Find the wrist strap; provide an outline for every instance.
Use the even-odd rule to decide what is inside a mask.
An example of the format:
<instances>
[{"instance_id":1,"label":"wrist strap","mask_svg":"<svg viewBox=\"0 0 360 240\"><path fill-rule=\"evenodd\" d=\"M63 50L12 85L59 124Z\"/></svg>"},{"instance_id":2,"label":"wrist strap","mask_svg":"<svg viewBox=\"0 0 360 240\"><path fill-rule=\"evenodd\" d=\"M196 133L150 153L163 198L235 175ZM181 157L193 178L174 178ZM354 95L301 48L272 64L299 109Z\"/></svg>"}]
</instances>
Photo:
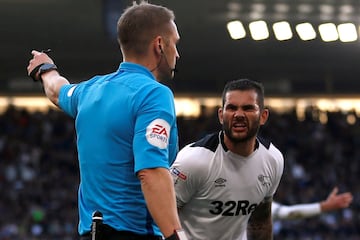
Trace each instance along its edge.
<instances>
[{"instance_id":1,"label":"wrist strap","mask_svg":"<svg viewBox=\"0 0 360 240\"><path fill-rule=\"evenodd\" d=\"M57 66L55 64L49 63L42 63L33 69L29 75L34 81L38 81L42 82L41 74L42 76L42 74L52 70L57 70Z\"/></svg>"},{"instance_id":2,"label":"wrist strap","mask_svg":"<svg viewBox=\"0 0 360 240\"><path fill-rule=\"evenodd\" d=\"M33 69L29 75L33 80L35 82L41 80L37 78L36 79L36 74L37 74L41 66L45 64L43 63L39 65Z\"/></svg>"}]
</instances>

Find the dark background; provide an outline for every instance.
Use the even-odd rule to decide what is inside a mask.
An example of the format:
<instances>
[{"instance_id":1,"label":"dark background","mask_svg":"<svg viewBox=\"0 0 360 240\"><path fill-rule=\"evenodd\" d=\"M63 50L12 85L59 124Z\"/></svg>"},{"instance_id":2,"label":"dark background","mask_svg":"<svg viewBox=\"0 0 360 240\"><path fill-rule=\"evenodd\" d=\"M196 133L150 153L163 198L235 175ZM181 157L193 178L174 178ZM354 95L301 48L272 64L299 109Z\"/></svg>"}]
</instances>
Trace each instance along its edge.
<instances>
[{"instance_id":1,"label":"dark background","mask_svg":"<svg viewBox=\"0 0 360 240\"><path fill-rule=\"evenodd\" d=\"M360 56L359 40L351 43L343 43L339 41L324 43L318 34L315 40L305 42L300 40L295 31L295 24L308 21L317 29L318 24L326 22L342 23L346 22L359 23L360 2L356 0L300 0L296 1L266 0L223 0L219 1L211 0L182 1L168 0L154 0L150 2L164 5L174 10L181 38L179 49L181 58L178 64L179 72L174 80L169 83L176 93L193 94L218 94L226 81L238 78L251 78L264 82L268 93L272 95L293 95L316 94L326 95L339 94L352 95L357 94L360 84L358 78L360 71L358 64ZM85 80L95 74L100 74L115 70L122 58L113 34L116 27L116 20L125 7L133 1L103 0L90 1L86 0L0 0L0 21L1 41L0 68L1 80L0 94L42 94L41 89L26 78L26 68L32 49L53 49L52 55L61 72L73 82ZM281 42L276 40L270 28L270 39L257 42L251 39L248 32L246 38L235 41L230 38L226 29L226 21L239 19L247 26L250 21L261 19L267 21L269 28L275 21L288 20L292 27L294 35L293 39ZM307 13L303 13L299 10L303 5L311 9ZM282 12L276 9L278 5L287 7L288 11ZM321 9L324 6L331 9L326 15ZM264 7L262 11L256 10L260 3ZM255 13L260 17L252 17Z\"/></svg>"}]
</instances>

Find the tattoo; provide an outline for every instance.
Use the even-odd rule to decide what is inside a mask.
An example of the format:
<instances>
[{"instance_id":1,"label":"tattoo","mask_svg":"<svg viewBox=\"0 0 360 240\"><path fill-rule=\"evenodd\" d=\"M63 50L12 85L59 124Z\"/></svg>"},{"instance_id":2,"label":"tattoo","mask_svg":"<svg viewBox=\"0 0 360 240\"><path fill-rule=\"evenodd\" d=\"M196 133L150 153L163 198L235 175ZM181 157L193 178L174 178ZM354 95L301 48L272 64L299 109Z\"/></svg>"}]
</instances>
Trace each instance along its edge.
<instances>
[{"instance_id":1,"label":"tattoo","mask_svg":"<svg viewBox=\"0 0 360 240\"><path fill-rule=\"evenodd\" d=\"M247 234L248 240L272 240L273 238L272 227L271 208L271 204L272 200L260 203L252 214L249 220L247 230Z\"/></svg>"}]
</instances>

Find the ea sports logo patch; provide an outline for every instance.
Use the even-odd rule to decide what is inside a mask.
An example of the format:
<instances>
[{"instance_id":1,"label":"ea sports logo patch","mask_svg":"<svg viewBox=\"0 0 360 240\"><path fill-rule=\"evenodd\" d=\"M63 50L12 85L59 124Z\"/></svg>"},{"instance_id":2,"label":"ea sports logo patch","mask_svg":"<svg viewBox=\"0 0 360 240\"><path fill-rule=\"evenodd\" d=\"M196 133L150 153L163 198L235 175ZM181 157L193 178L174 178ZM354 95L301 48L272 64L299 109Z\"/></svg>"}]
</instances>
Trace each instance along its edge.
<instances>
[{"instance_id":1,"label":"ea sports logo patch","mask_svg":"<svg viewBox=\"0 0 360 240\"><path fill-rule=\"evenodd\" d=\"M146 138L148 142L152 145L160 148L161 149L165 149L168 145L170 131L170 127L169 123L162 119L156 119L149 124L146 130Z\"/></svg>"}]
</instances>

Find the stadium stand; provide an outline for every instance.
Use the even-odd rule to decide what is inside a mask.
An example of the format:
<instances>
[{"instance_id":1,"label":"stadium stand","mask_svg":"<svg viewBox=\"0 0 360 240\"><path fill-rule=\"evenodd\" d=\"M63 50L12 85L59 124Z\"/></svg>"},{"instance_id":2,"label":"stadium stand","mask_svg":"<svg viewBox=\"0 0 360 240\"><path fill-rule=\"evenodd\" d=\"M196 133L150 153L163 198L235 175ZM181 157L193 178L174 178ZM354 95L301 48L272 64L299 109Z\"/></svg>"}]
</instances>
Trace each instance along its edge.
<instances>
[{"instance_id":1,"label":"stadium stand","mask_svg":"<svg viewBox=\"0 0 360 240\"><path fill-rule=\"evenodd\" d=\"M77 239L77 187L79 180L77 159L73 121L63 113L52 109L44 112L31 112L27 110L9 106L0 116L0 211L2 215L0 219L0 240L70 240ZM280 114L272 111L268 123L261 129L261 135L272 140L284 154L286 160L284 175L276 195L276 201L286 204L313 202L323 200L333 186L338 186L340 191L351 191L355 197L353 203L349 208L304 220L278 221L274 222L275 239L283 240L308 239L324 240L333 239L360 239L360 207L359 203L360 191L357 181L360 169L360 148L356 147L360 145L360 119L356 118L355 124L348 124L347 119L348 113L336 112L327 112L327 124L320 123L316 116L316 109L309 109L303 121L298 120L295 111ZM205 134L219 128L215 108L210 115L203 114L196 118L179 117L178 122L181 147Z\"/></svg>"}]
</instances>

